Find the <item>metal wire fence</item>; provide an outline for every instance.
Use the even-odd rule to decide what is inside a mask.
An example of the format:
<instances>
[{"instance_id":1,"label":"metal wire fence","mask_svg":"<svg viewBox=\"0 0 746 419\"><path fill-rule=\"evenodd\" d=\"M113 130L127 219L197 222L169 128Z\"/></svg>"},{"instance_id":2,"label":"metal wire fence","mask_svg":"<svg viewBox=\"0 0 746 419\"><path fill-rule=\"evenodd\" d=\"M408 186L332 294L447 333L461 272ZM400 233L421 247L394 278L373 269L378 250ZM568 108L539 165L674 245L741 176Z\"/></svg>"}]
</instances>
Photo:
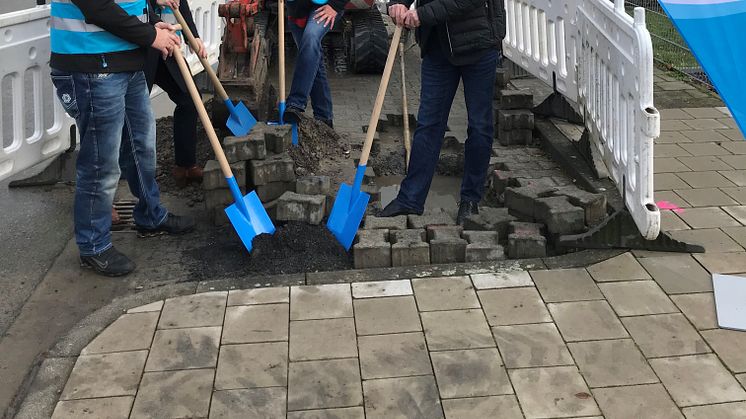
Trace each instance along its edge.
<instances>
[{"instance_id":1,"label":"metal wire fence","mask_svg":"<svg viewBox=\"0 0 746 419\"><path fill-rule=\"evenodd\" d=\"M695 81L712 88L712 84L686 44L659 4L656 0L626 0L626 9L630 14L636 6L646 8L646 24L652 38L655 61L664 68L675 71Z\"/></svg>"}]
</instances>

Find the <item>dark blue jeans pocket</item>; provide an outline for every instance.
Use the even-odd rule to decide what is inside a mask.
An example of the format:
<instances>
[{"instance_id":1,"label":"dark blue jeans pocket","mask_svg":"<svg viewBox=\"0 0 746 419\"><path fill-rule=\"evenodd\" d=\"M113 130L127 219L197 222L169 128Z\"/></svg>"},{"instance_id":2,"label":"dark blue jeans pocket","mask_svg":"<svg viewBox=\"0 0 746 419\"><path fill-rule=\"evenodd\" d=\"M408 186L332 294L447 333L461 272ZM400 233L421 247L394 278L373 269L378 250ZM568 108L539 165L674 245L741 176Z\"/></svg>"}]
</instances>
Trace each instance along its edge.
<instances>
[{"instance_id":1,"label":"dark blue jeans pocket","mask_svg":"<svg viewBox=\"0 0 746 419\"><path fill-rule=\"evenodd\" d=\"M69 74L60 74L52 73L51 78L56 90L56 94L62 105L66 113L73 118L77 118L80 113L78 107L73 76Z\"/></svg>"}]
</instances>

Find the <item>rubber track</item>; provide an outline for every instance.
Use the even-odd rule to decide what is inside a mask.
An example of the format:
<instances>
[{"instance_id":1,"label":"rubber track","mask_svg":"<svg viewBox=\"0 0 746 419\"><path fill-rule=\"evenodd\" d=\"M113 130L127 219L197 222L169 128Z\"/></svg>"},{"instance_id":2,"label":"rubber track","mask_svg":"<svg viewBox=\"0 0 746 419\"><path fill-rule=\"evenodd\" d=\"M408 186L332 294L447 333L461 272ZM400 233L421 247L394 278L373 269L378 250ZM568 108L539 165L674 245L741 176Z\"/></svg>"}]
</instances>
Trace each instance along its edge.
<instances>
[{"instance_id":1,"label":"rubber track","mask_svg":"<svg viewBox=\"0 0 746 419\"><path fill-rule=\"evenodd\" d=\"M388 34L380 12L377 9L373 8L368 10L357 12L352 16L353 34L351 47L355 50L350 55L352 61L351 65L355 73L362 74L382 73L387 58L388 48Z\"/></svg>"}]
</instances>

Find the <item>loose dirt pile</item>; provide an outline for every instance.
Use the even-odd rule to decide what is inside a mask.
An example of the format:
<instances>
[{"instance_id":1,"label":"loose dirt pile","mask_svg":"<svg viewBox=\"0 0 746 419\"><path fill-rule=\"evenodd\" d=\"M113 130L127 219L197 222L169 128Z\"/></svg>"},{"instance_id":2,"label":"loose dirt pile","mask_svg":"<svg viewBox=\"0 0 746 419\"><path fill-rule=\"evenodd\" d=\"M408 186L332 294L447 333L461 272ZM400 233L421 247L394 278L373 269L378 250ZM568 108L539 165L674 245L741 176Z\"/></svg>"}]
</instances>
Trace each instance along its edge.
<instances>
[{"instance_id":1,"label":"loose dirt pile","mask_svg":"<svg viewBox=\"0 0 746 419\"><path fill-rule=\"evenodd\" d=\"M289 152L295 163L297 175L322 174L320 172L342 162L348 158L350 153L350 147L347 140L327 125L314 119L304 118L300 125L300 135L299 146L291 148Z\"/></svg>"}]
</instances>

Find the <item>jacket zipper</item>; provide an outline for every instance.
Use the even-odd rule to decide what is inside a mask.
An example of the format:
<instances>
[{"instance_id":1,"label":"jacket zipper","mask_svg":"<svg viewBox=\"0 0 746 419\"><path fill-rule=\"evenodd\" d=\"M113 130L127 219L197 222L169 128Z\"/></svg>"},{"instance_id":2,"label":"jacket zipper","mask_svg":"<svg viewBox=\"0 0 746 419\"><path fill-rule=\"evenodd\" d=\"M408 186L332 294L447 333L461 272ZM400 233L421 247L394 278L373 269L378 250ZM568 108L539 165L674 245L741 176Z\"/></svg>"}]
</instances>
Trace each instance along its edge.
<instances>
[{"instance_id":1,"label":"jacket zipper","mask_svg":"<svg viewBox=\"0 0 746 419\"><path fill-rule=\"evenodd\" d=\"M452 44L449 27L447 20L445 24L446 29L450 52L453 57L455 55L453 49Z\"/></svg>"},{"instance_id":2,"label":"jacket zipper","mask_svg":"<svg viewBox=\"0 0 746 419\"><path fill-rule=\"evenodd\" d=\"M104 69L108 67L108 63L106 61L105 55L102 54L101 56L102 60L102 66Z\"/></svg>"}]
</instances>

